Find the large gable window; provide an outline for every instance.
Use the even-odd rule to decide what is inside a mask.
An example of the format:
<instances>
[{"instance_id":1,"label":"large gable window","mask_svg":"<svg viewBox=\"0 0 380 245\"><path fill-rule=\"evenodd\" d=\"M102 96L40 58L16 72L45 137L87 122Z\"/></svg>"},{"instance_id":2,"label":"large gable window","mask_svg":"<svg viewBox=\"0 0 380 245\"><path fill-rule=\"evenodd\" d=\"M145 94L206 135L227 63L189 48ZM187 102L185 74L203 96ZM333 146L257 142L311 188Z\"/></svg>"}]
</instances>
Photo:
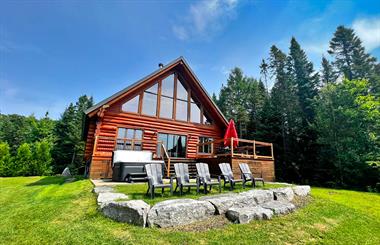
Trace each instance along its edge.
<instances>
[{"instance_id":1,"label":"large gable window","mask_svg":"<svg viewBox=\"0 0 380 245\"><path fill-rule=\"evenodd\" d=\"M169 75L169 76L162 80L161 85L161 104L160 117L162 118L166 118L171 119L173 116L173 112L174 92L174 74Z\"/></svg>"},{"instance_id":2,"label":"large gable window","mask_svg":"<svg viewBox=\"0 0 380 245\"><path fill-rule=\"evenodd\" d=\"M158 84L156 84L154 85L145 91L144 90L143 99L142 114L152 116L156 116L157 106L157 98L158 88Z\"/></svg>"},{"instance_id":3,"label":"large gable window","mask_svg":"<svg viewBox=\"0 0 380 245\"><path fill-rule=\"evenodd\" d=\"M173 73L157 81L157 82L137 96L124 103L122 107L122 111L127 112L139 113L139 114L167 119L172 119L180 121L202 124L209 125L213 123L206 114L205 116L205 108L196 97L196 93L189 88L188 84L184 82L181 76L177 73Z\"/></svg>"},{"instance_id":4,"label":"large gable window","mask_svg":"<svg viewBox=\"0 0 380 245\"><path fill-rule=\"evenodd\" d=\"M176 105L176 120L187 121L188 117L188 93L187 91L179 80L178 79L177 86L177 96Z\"/></svg>"},{"instance_id":5,"label":"large gable window","mask_svg":"<svg viewBox=\"0 0 380 245\"><path fill-rule=\"evenodd\" d=\"M191 103L191 122L197 123L201 123L201 111L198 105L193 101Z\"/></svg>"},{"instance_id":6,"label":"large gable window","mask_svg":"<svg viewBox=\"0 0 380 245\"><path fill-rule=\"evenodd\" d=\"M139 99L139 95L136 96L128 101L122 105L122 111L127 112L138 113Z\"/></svg>"}]
</instances>

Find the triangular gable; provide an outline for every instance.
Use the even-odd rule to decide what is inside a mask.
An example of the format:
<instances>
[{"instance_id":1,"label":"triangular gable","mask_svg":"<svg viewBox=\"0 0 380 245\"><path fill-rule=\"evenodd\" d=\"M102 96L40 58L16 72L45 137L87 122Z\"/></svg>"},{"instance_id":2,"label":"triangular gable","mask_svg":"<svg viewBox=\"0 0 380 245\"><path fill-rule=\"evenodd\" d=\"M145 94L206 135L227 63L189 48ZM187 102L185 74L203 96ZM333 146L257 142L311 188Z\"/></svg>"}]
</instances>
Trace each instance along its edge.
<instances>
[{"instance_id":1,"label":"triangular gable","mask_svg":"<svg viewBox=\"0 0 380 245\"><path fill-rule=\"evenodd\" d=\"M183 78L183 82L187 82L188 84L196 94L197 99L206 106L204 106L212 115L213 119L217 120L225 126L227 125L227 120L216 105L212 100L200 82L183 57L179 57L179 58L173 61L140 80L97 104L85 111L86 115L89 117L93 117L97 113L99 109L105 106L110 106L115 103L125 98L128 94L135 93L145 86L149 83L161 76L173 70L175 70L179 72ZM154 90L155 89L150 87L148 89ZM134 101L139 99L134 97ZM131 101L131 97L129 100Z\"/></svg>"}]
</instances>

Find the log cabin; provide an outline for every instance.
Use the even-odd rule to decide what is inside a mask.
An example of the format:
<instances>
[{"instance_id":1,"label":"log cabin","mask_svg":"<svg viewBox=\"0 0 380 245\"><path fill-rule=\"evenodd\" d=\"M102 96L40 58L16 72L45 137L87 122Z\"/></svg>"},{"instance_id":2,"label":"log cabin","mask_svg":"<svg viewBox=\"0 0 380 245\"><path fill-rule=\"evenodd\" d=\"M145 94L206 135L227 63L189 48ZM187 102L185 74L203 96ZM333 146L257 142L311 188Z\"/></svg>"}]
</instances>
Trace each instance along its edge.
<instances>
[{"instance_id":1,"label":"log cabin","mask_svg":"<svg viewBox=\"0 0 380 245\"><path fill-rule=\"evenodd\" d=\"M173 164L177 162L184 162L189 164L190 174L196 174L195 162L205 162L209 164L210 172L214 174L219 174L218 163L227 162L231 164L235 176L240 178L239 163L248 163L252 171L256 174L262 175L267 182L275 180L274 171L273 144L252 140L238 139L239 146L234 148L234 138L228 139L226 144L224 136L228 121L208 94L184 58L180 57L165 65L160 64L158 69L154 72L88 109L85 113L85 120L83 134L85 142L85 160L88 166L89 177L95 179L112 177L112 155L115 150L150 151L155 159L164 159L165 173L168 177L173 174Z\"/></svg>"}]
</instances>

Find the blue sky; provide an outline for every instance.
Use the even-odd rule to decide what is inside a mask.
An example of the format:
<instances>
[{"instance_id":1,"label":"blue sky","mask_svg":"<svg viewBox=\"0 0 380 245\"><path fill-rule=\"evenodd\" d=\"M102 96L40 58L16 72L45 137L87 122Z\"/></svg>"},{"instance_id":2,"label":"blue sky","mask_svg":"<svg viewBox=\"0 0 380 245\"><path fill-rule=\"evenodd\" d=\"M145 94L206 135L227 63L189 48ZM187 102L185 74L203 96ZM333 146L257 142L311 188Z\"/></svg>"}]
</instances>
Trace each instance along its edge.
<instances>
[{"instance_id":1,"label":"blue sky","mask_svg":"<svg viewBox=\"0 0 380 245\"><path fill-rule=\"evenodd\" d=\"M258 66L262 58L267 58L270 45L275 44L287 52L291 36L295 36L318 69L322 54L326 54L328 43L336 27L341 24L354 28L369 52L380 59L380 1L249 1L227 0L193 1L73 1L14 1L2 0L0 4L0 112L5 114L16 113L26 115L34 114L39 118L49 111L51 117L58 118L68 103L73 102L82 94L92 95L96 103L120 90L156 69L159 62L165 64L181 55L185 57L210 94L217 91L226 80L229 70L237 65L248 75L260 78Z\"/></svg>"}]
</instances>

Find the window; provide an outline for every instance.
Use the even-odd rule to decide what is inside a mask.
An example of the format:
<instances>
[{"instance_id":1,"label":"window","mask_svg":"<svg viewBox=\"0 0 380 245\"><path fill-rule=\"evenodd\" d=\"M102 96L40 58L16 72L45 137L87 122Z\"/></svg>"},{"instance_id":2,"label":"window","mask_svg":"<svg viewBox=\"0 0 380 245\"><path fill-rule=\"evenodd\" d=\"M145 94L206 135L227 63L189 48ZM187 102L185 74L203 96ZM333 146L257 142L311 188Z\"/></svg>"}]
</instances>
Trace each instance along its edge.
<instances>
[{"instance_id":1,"label":"window","mask_svg":"<svg viewBox=\"0 0 380 245\"><path fill-rule=\"evenodd\" d=\"M131 99L122 105L122 109L125 113L126 112L138 113L139 97L139 95L137 95L137 96Z\"/></svg>"},{"instance_id":2,"label":"window","mask_svg":"<svg viewBox=\"0 0 380 245\"><path fill-rule=\"evenodd\" d=\"M174 74L170 75L162 80L161 94L164 96L170 97L173 98L174 92Z\"/></svg>"},{"instance_id":3,"label":"window","mask_svg":"<svg viewBox=\"0 0 380 245\"><path fill-rule=\"evenodd\" d=\"M161 85L161 98L160 105L161 103L160 113L160 117L169 119L173 118L173 114L174 90L174 74L171 75L162 80Z\"/></svg>"},{"instance_id":4,"label":"window","mask_svg":"<svg viewBox=\"0 0 380 245\"><path fill-rule=\"evenodd\" d=\"M211 145L200 145L198 148L198 153L203 153L210 154L212 149L211 150ZM199 137L199 143L205 143L213 141L213 138L205 137Z\"/></svg>"},{"instance_id":5,"label":"window","mask_svg":"<svg viewBox=\"0 0 380 245\"><path fill-rule=\"evenodd\" d=\"M118 129L116 144L116 149L119 150L142 150L142 145L143 131L139 129L119 128Z\"/></svg>"},{"instance_id":6,"label":"window","mask_svg":"<svg viewBox=\"0 0 380 245\"><path fill-rule=\"evenodd\" d=\"M194 102L191 102L191 116L190 118L191 122L197 123L201 123L201 114L199 106Z\"/></svg>"},{"instance_id":7,"label":"window","mask_svg":"<svg viewBox=\"0 0 380 245\"><path fill-rule=\"evenodd\" d=\"M159 133L158 135L158 139L157 152L159 156L161 152L161 145L162 143L165 147L169 155L169 157L186 157L186 151L187 137L182 135L175 135L171 134Z\"/></svg>"},{"instance_id":8,"label":"window","mask_svg":"<svg viewBox=\"0 0 380 245\"><path fill-rule=\"evenodd\" d=\"M188 95L187 91L179 80L177 82L177 91L176 110L176 120L187 121L188 121Z\"/></svg>"},{"instance_id":9,"label":"window","mask_svg":"<svg viewBox=\"0 0 380 245\"><path fill-rule=\"evenodd\" d=\"M171 119L173 116L173 100L172 98L168 98L163 96L161 96L161 102L160 117L163 118L167 118Z\"/></svg>"},{"instance_id":10,"label":"window","mask_svg":"<svg viewBox=\"0 0 380 245\"><path fill-rule=\"evenodd\" d=\"M177 99L179 99L187 101L188 99L188 93L187 91L180 80L178 78L177 89Z\"/></svg>"},{"instance_id":11,"label":"window","mask_svg":"<svg viewBox=\"0 0 380 245\"><path fill-rule=\"evenodd\" d=\"M155 84L144 92L143 101L142 114L148 115L151 116L156 116L157 106L157 98L158 84Z\"/></svg>"}]
</instances>

